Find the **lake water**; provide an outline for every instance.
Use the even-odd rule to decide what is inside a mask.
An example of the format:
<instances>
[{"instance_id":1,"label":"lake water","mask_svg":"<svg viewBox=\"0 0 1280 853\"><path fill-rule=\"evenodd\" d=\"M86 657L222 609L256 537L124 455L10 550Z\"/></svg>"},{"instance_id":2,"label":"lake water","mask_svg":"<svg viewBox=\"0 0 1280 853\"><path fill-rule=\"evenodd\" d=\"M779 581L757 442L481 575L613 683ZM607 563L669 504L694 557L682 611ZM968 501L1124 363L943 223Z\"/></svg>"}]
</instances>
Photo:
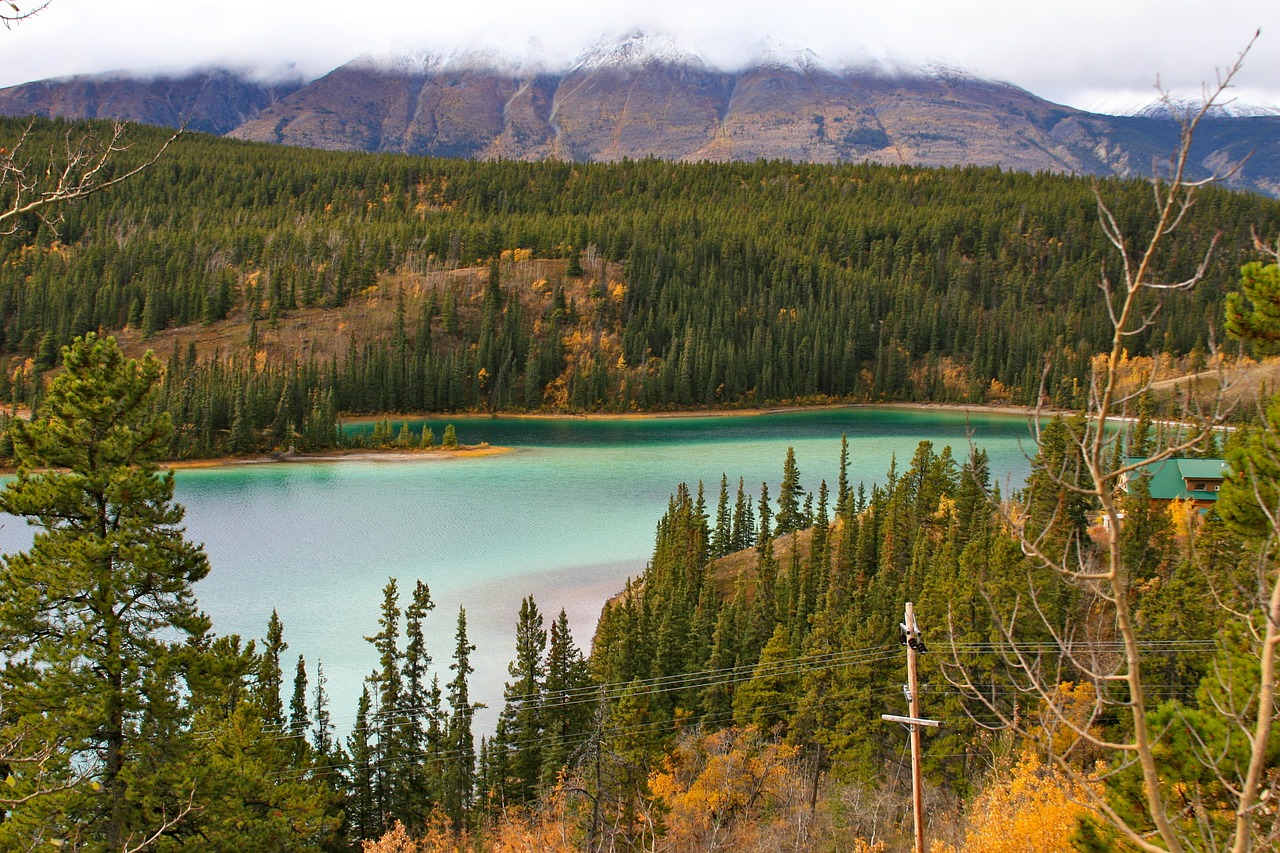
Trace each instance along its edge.
<instances>
[{"instance_id":1,"label":"lake water","mask_svg":"<svg viewBox=\"0 0 1280 853\"><path fill-rule=\"evenodd\" d=\"M602 420L572 419L452 418L461 441L514 448L511 453L477 458L283 463L180 470L176 499L185 506L188 537L204 543L213 570L195 589L217 632L261 638L273 607L284 622L286 699L298 653L305 655L313 686L315 661L323 661L336 725L345 732L352 722L361 681L376 665L376 653L363 638L376 632L383 587L391 576L398 578L403 607L417 578L429 584L438 609L427 619L427 638L442 684L448 682L458 608L466 608L470 640L475 644L472 697L490 707L477 718L478 733L493 729L514 645L514 624L522 596L533 594L548 623L564 607L580 646L587 651L601 604L647 563L657 524L677 483L704 481L709 514L714 514L722 472L730 476L732 500L740 476L754 499L765 480L776 497L787 446L794 447L803 485L815 493L822 478L835 487L841 434L849 435L851 483L882 481L893 454L904 468L921 439L951 448L962 462L971 439L987 451L1001 489L1020 484L1027 472L1028 427L1025 417L897 408L839 408L747 416ZM8 518L0 529L0 552L26 547L31 536L22 523ZM429 421L438 437L447 421Z\"/></svg>"}]
</instances>

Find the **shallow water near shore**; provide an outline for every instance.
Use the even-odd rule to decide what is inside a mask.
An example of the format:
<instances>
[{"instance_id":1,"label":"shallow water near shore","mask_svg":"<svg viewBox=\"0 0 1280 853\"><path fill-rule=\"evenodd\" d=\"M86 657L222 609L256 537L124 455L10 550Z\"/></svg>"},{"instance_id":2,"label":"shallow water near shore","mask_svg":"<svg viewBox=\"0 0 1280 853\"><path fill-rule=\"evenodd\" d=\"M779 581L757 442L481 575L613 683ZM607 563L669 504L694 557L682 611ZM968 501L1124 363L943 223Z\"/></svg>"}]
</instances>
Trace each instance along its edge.
<instances>
[{"instance_id":1,"label":"shallow water near shore","mask_svg":"<svg viewBox=\"0 0 1280 853\"><path fill-rule=\"evenodd\" d=\"M446 422L455 423L461 442L510 446L512 453L471 458L372 459L228 466L179 470L176 499L185 506L188 537L204 543L213 570L195 589L218 633L261 638L273 607L280 613L289 645L283 667L287 683L302 653L314 686L316 660L323 662L334 720L344 733L352 721L362 678L376 666L376 654L363 637L376 633L383 586L396 576L404 606L418 578L429 584L438 608L428 619L427 638L442 684L448 681L458 609L466 608L470 641L474 642L472 697L490 706L477 718L477 733L490 731L500 709L508 662L513 656L515 618L523 595L533 594L548 623L563 606L585 653L602 603L642 569L651 553L655 528L677 483L703 484L713 520L722 472L730 477L731 501L741 476L753 500L766 480L775 496L787 447L794 446L802 484L816 494L821 479L835 488L842 432L849 437L851 483L883 481L892 456L905 469L920 440L951 448L958 463L968 455L969 436L990 455L993 482L1018 486L1027 473L1028 431L1026 417L906 408L834 408L728 417L613 419L433 418L428 421L439 437ZM9 517L0 530L0 551L11 552L30 543L25 525Z\"/></svg>"}]
</instances>

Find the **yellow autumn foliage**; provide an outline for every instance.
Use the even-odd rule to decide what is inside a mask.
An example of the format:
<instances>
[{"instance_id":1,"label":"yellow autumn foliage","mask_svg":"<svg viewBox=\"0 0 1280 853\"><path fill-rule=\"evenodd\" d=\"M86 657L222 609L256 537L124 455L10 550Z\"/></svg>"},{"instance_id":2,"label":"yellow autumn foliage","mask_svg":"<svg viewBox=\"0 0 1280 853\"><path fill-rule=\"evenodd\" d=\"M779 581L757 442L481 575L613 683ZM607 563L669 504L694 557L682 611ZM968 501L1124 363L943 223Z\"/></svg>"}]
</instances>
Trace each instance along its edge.
<instances>
[{"instance_id":1,"label":"yellow autumn foliage","mask_svg":"<svg viewBox=\"0 0 1280 853\"><path fill-rule=\"evenodd\" d=\"M1013 768L997 772L971 806L964 842L959 849L936 841L931 848L931 853L1072 853L1075 849L1070 841L1079 819L1090 812L1082 803L1088 793L1067 777L1028 750L1023 753Z\"/></svg>"},{"instance_id":2,"label":"yellow autumn foliage","mask_svg":"<svg viewBox=\"0 0 1280 853\"><path fill-rule=\"evenodd\" d=\"M579 837L574 822L566 816L566 790L562 779L539 806L533 809L507 809L489 832L484 848L493 853L572 853L584 849L583 839Z\"/></svg>"},{"instance_id":3,"label":"yellow autumn foliage","mask_svg":"<svg viewBox=\"0 0 1280 853\"><path fill-rule=\"evenodd\" d=\"M448 818L437 811L430 818L424 834L417 838L412 837L401 822L397 821L395 826L378 839L363 841L360 853L462 853L471 849L471 839L468 832L455 833Z\"/></svg>"},{"instance_id":4,"label":"yellow autumn foliage","mask_svg":"<svg viewBox=\"0 0 1280 853\"><path fill-rule=\"evenodd\" d=\"M787 822L788 811L803 804L807 785L797 761L798 748L767 739L756 726L735 727L700 736L688 735L665 757L662 768L650 775L650 791L665 809L666 832L662 839L663 850L756 849L760 836L769 833L770 817Z\"/></svg>"}]
</instances>

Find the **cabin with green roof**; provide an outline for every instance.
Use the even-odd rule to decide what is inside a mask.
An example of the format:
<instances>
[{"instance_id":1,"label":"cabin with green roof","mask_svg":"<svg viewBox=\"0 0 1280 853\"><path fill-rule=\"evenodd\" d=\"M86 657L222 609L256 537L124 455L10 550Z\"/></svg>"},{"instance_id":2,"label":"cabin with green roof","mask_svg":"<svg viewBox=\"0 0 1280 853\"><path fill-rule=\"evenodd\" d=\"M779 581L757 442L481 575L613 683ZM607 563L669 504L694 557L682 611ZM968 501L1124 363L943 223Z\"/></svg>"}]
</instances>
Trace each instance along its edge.
<instances>
[{"instance_id":1,"label":"cabin with green roof","mask_svg":"<svg viewBox=\"0 0 1280 853\"><path fill-rule=\"evenodd\" d=\"M1154 501L1188 500L1201 509L1212 506L1216 501L1221 484L1230 471L1225 460L1218 458L1184 458L1176 457L1144 464L1141 457L1125 457L1125 465L1137 465L1141 466L1126 477L1122 485L1127 491L1131 478L1146 474L1150 477L1148 485L1150 498Z\"/></svg>"}]
</instances>

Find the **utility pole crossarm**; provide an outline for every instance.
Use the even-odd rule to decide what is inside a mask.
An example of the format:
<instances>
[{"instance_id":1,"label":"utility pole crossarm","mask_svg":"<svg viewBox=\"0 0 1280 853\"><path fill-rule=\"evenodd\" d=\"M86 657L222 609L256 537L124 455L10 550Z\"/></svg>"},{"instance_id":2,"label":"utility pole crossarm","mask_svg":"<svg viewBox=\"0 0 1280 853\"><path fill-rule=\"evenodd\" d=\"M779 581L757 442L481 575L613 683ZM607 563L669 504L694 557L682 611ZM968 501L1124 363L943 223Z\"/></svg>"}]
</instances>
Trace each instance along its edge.
<instances>
[{"instance_id":1,"label":"utility pole crossarm","mask_svg":"<svg viewBox=\"0 0 1280 853\"><path fill-rule=\"evenodd\" d=\"M908 682L903 688L909 707L909 716L882 714L881 720L907 725L910 735L915 853L924 853L924 830L921 731L921 727L938 727L941 723L920 717L916 661L917 655L926 653L927 649L920 637L912 603L906 602L904 619L901 625L901 641L907 648L907 666Z\"/></svg>"},{"instance_id":2,"label":"utility pole crossarm","mask_svg":"<svg viewBox=\"0 0 1280 853\"><path fill-rule=\"evenodd\" d=\"M940 727L940 721L912 717L908 717L886 714L882 714L881 719L888 722L893 722L900 723L904 725L916 726Z\"/></svg>"}]
</instances>

